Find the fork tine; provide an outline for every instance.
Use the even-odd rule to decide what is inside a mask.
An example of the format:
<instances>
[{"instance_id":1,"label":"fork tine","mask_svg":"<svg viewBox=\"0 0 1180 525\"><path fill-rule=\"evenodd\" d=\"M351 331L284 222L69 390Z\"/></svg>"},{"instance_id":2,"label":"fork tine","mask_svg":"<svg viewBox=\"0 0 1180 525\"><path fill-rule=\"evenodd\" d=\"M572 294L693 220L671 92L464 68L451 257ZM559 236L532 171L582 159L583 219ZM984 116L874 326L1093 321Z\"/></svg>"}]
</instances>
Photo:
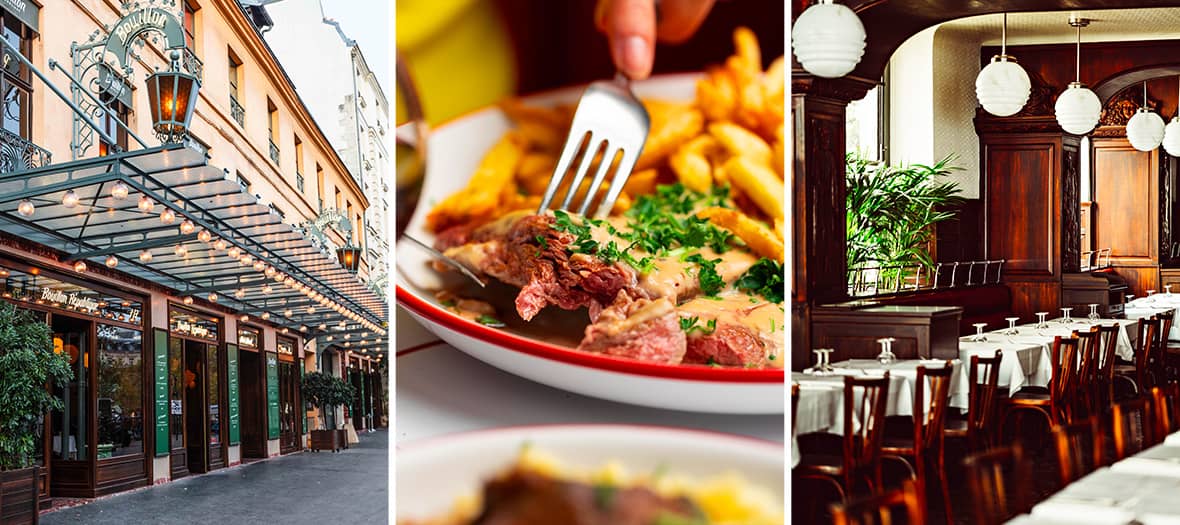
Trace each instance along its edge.
<instances>
[{"instance_id":1,"label":"fork tine","mask_svg":"<svg viewBox=\"0 0 1180 525\"><path fill-rule=\"evenodd\" d=\"M608 140L605 144L605 151L592 181L589 186L584 199L577 213L584 216L597 195L600 187L607 175L619 151L619 148L613 148Z\"/></svg>"},{"instance_id":2,"label":"fork tine","mask_svg":"<svg viewBox=\"0 0 1180 525\"><path fill-rule=\"evenodd\" d=\"M553 200L562 182L565 178L570 166L576 155L582 142L586 140L588 132L575 133L572 129L571 132L562 151L538 210L537 214L542 214L546 211ZM576 142L571 142L576 138L578 138Z\"/></svg>"},{"instance_id":3,"label":"fork tine","mask_svg":"<svg viewBox=\"0 0 1180 525\"><path fill-rule=\"evenodd\" d=\"M638 159L639 154L642 149L643 144L641 143L637 151L633 151L622 149L615 151L622 151L622 155L606 196L600 204L594 214L594 218L601 218L605 216L609 213L624 187L623 180L625 179L624 175L629 176L633 169Z\"/></svg>"},{"instance_id":4,"label":"fork tine","mask_svg":"<svg viewBox=\"0 0 1180 525\"><path fill-rule=\"evenodd\" d=\"M571 183L559 209L565 210L569 210L570 204L580 187L597 152L603 147L604 141L597 138L593 130L589 131L590 137L584 153L580 160ZM567 149L571 145L567 143L566 145Z\"/></svg>"}]
</instances>

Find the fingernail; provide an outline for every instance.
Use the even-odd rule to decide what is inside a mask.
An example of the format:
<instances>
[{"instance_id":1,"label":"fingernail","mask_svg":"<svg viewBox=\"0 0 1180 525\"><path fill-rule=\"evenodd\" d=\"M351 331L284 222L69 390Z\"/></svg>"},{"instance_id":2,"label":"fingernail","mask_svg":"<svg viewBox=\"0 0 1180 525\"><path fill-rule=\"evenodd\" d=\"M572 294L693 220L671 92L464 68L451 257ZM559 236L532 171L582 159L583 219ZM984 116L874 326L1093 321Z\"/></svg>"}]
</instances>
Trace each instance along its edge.
<instances>
[{"instance_id":1,"label":"fingernail","mask_svg":"<svg viewBox=\"0 0 1180 525\"><path fill-rule=\"evenodd\" d=\"M646 40L638 36L630 36L624 38L621 43L621 55L624 68L630 76L645 76L650 72L652 57L651 49Z\"/></svg>"}]
</instances>

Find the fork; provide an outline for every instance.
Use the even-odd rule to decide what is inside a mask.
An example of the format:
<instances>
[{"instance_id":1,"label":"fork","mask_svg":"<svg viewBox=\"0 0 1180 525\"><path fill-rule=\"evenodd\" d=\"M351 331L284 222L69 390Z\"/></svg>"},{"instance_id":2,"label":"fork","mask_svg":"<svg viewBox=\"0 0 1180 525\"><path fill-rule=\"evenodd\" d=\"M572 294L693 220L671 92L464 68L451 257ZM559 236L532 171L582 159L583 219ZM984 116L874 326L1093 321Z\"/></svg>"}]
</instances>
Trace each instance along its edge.
<instances>
[{"instance_id":1,"label":"fork","mask_svg":"<svg viewBox=\"0 0 1180 525\"><path fill-rule=\"evenodd\" d=\"M650 128L650 119L646 110L631 90L629 78L617 72L613 81L600 81L590 84L582 95L572 120L571 127L560 157L537 213L542 214L550 208L579 151L583 151L565 196L558 209L585 215L596 198L616 157L620 157L614 176L604 197L593 214L597 218L605 216L612 208L641 153ZM572 203L583 183L593 159L600 150L604 152L581 204Z\"/></svg>"}]
</instances>

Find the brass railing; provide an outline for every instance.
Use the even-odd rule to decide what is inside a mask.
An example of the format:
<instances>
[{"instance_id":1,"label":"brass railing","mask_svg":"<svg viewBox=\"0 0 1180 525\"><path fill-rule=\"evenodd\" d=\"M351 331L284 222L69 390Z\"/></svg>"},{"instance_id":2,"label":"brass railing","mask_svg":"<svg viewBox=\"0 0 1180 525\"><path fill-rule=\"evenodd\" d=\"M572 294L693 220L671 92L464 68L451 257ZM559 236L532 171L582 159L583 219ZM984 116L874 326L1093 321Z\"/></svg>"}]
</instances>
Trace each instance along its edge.
<instances>
[{"instance_id":1,"label":"brass railing","mask_svg":"<svg viewBox=\"0 0 1180 525\"><path fill-rule=\"evenodd\" d=\"M1083 251L1080 266L1080 271L1085 272L1103 269L1111 267L1111 260L1112 248L1104 248L1099 250L1087 251Z\"/></svg>"},{"instance_id":2,"label":"brass railing","mask_svg":"<svg viewBox=\"0 0 1180 525\"><path fill-rule=\"evenodd\" d=\"M848 270L848 294L852 297L860 298L904 292L973 286L1000 283L1002 275L1002 267L1006 260L995 260L963 261L935 263L931 268L919 264L909 265L869 266Z\"/></svg>"},{"instance_id":3,"label":"brass railing","mask_svg":"<svg viewBox=\"0 0 1180 525\"><path fill-rule=\"evenodd\" d=\"M37 145L31 141L7 130L0 129L0 173L5 173L41 167L50 163L52 155L49 151Z\"/></svg>"}]
</instances>

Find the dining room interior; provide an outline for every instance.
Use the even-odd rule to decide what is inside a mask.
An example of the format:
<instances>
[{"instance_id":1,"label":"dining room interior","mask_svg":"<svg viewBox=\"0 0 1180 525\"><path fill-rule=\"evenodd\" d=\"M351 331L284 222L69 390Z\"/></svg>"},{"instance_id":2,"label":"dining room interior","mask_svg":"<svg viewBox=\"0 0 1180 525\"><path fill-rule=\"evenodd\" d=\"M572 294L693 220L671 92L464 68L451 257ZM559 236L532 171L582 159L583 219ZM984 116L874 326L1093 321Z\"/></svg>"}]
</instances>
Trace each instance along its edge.
<instances>
[{"instance_id":1,"label":"dining room interior","mask_svg":"<svg viewBox=\"0 0 1180 525\"><path fill-rule=\"evenodd\" d=\"M1160 523L1180 517L1175 495L1180 483L1180 330L1174 323L1180 304L1180 64L1180 1L1050 0L975 2L800 0L792 10L793 241L791 378L792 514L796 523L894 523Z\"/></svg>"}]
</instances>

